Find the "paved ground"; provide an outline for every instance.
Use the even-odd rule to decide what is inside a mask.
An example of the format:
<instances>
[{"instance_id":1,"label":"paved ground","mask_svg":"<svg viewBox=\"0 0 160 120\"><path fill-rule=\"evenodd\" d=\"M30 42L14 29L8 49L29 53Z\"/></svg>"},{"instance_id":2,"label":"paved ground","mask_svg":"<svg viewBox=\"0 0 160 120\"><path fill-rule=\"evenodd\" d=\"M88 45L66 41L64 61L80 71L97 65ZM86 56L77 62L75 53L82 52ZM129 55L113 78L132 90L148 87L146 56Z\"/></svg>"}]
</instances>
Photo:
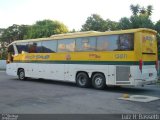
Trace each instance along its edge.
<instances>
[{"instance_id":1,"label":"paved ground","mask_svg":"<svg viewBox=\"0 0 160 120\"><path fill-rule=\"evenodd\" d=\"M103 90L96 90L92 88L78 88L74 83L68 83L58 82L47 80L35 80L37 79L21 81L15 77L7 76L4 72L0 71L0 113L102 113L122 113L159 113L160 109L160 100L155 101L147 103L143 103L128 101L120 100L116 99L120 97L125 93L133 94L149 95L153 96L160 97L160 86L156 85L148 86L141 88L126 88L110 87Z\"/></svg>"}]
</instances>

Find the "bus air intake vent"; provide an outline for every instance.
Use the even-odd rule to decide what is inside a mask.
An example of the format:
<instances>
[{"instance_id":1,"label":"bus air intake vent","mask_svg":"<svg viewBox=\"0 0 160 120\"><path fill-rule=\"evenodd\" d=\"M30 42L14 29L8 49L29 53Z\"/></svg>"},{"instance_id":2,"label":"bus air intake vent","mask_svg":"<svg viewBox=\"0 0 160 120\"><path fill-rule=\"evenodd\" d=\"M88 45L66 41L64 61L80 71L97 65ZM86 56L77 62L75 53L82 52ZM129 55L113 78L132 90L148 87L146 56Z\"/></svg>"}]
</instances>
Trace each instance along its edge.
<instances>
[{"instance_id":1,"label":"bus air intake vent","mask_svg":"<svg viewBox=\"0 0 160 120\"><path fill-rule=\"evenodd\" d=\"M118 66L116 66L116 81L129 81L130 67Z\"/></svg>"}]
</instances>

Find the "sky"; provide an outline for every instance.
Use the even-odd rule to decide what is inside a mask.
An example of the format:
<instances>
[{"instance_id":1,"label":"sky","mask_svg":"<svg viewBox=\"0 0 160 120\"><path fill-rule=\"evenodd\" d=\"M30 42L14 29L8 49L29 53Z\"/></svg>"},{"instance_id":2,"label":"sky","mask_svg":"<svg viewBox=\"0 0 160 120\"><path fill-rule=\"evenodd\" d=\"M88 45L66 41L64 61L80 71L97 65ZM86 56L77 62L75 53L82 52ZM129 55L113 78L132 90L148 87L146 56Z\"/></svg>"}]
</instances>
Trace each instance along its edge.
<instances>
[{"instance_id":1,"label":"sky","mask_svg":"<svg viewBox=\"0 0 160 120\"><path fill-rule=\"evenodd\" d=\"M130 9L130 5L132 4L134 5L138 4L141 6L147 7L148 5L152 5L154 10L152 15L151 18L153 22L160 20L160 1L158 0L0 0L0 28L6 28L14 24L18 24L20 25L24 24L27 25L31 25L33 24L37 21L46 19L57 20L64 23L68 28L70 30L74 29L76 30L80 30L82 25L84 24L88 17L95 13L100 15L103 19L109 19L113 21L118 21L123 17L130 17L132 14Z\"/></svg>"}]
</instances>

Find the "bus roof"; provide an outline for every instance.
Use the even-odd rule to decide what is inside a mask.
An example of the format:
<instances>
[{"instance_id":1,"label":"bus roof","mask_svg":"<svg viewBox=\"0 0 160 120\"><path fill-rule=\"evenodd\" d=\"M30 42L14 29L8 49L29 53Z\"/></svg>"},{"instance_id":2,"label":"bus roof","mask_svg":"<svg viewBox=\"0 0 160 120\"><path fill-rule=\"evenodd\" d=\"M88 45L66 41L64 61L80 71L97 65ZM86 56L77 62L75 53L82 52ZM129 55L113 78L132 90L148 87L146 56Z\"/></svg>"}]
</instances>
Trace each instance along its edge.
<instances>
[{"instance_id":1,"label":"bus roof","mask_svg":"<svg viewBox=\"0 0 160 120\"><path fill-rule=\"evenodd\" d=\"M28 42L40 41L51 40L51 39L54 40L60 39L71 38L83 37L92 36L96 36L107 35L120 34L129 33L133 33L143 31L147 31L151 32L155 34L158 33L154 30L145 28L139 28L137 29L129 29L125 30L111 31L100 32L96 31L79 32L72 33L68 33L62 34L52 35L51 37L45 38L30 39L26 40L19 40L15 41L12 43L11 44L15 43Z\"/></svg>"}]
</instances>

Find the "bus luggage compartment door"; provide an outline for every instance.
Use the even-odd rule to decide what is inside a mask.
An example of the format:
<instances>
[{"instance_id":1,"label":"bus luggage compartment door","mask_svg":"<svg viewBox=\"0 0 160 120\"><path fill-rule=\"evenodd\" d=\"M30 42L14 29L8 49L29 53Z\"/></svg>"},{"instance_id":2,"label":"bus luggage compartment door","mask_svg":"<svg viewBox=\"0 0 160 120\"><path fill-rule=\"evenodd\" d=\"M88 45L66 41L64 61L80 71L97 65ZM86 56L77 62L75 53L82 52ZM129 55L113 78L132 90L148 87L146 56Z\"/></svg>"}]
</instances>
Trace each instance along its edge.
<instances>
[{"instance_id":1,"label":"bus luggage compartment door","mask_svg":"<svg viewBox=\"0 0 160 120\"><path fill-rule=\"evenodd\" d=\"M115 66L110 65L108 68L108 83L105 84L111 85L115 85L115 74L116 76L115 71ZM106 78L106 80L107 80L107 79Z\"/></svg>"}]
</instances>

